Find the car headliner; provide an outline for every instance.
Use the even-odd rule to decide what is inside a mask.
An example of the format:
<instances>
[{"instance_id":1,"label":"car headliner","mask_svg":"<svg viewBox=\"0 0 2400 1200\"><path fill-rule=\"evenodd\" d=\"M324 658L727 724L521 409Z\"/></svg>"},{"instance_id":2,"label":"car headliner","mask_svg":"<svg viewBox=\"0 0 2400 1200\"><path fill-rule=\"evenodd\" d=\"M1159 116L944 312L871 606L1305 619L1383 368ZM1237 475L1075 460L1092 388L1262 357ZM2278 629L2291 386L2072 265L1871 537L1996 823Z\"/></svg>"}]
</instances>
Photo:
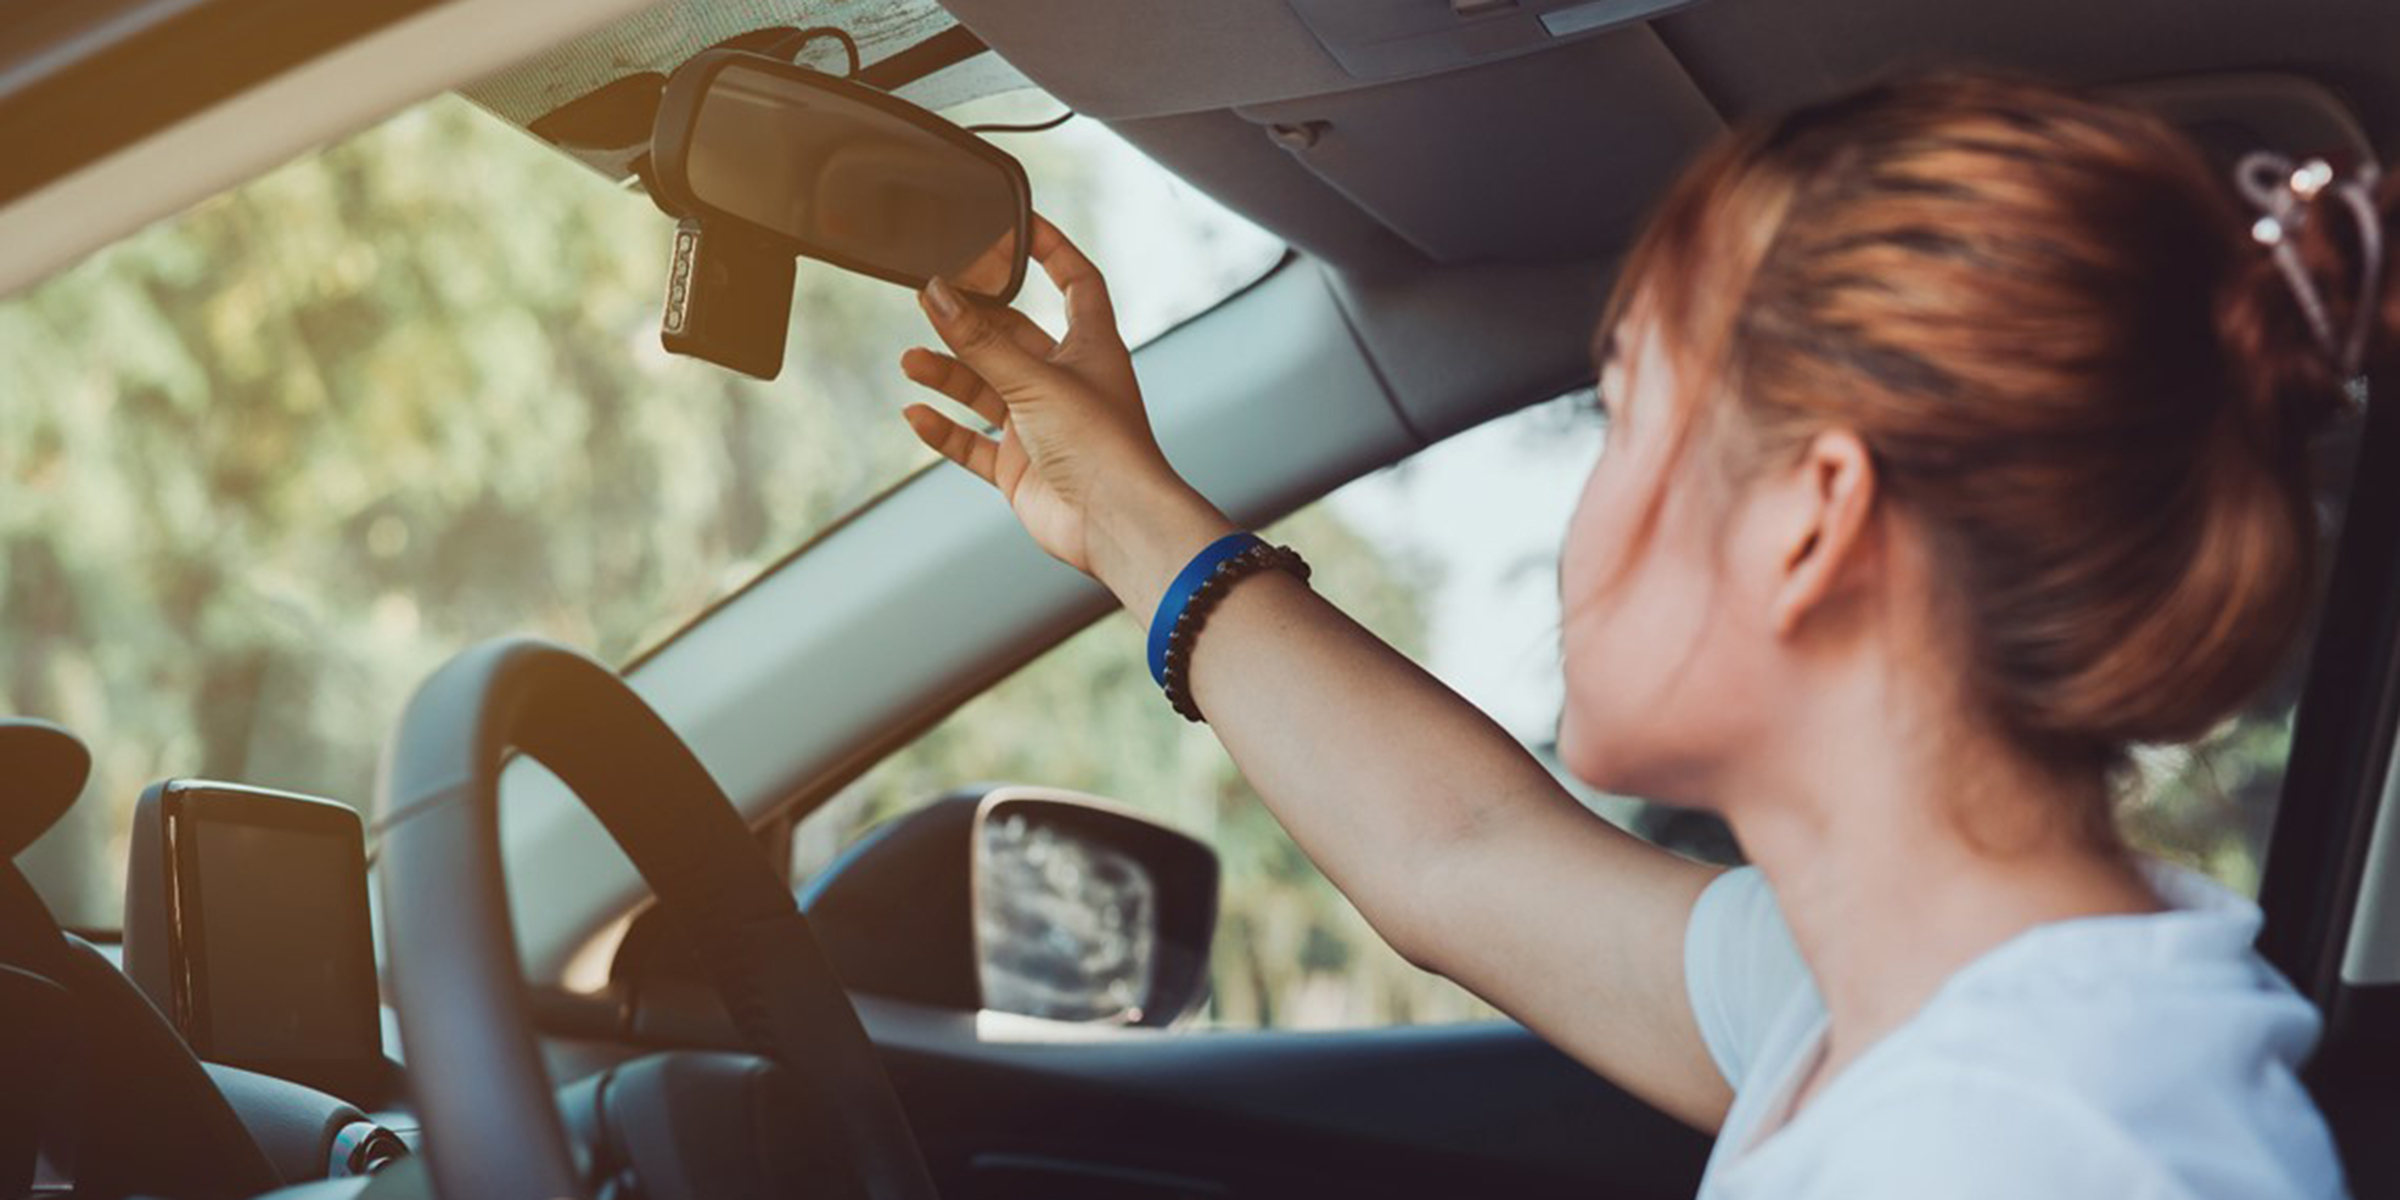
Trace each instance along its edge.
<instances>
[{"instance_id":1,"label":"car headliner","mask_svg":"<svg viewBox=\"0 0 2400 1200\"><path fill-rule=\"evenodd\" d=\"M2267 12L2248 0L2092 4L2085 0L1702 0L1656 17L1557 37L1521 35L1536 13L1596 8L1576 0L1527 0L1497 15L1461 22L1440 5L1321 0L948 0L948 11L1025 74L1083 114L1100 119L1203 189L1323 260L1348 269L1389 272L1474 262L1604 258L1623 246L1650 198L1692 152L1728 122L1921 62L1968 60L2088 83L2270 68L2331 88L2379 145L2400 125L2400 7L2376 0L2296 0ZM405 27L439 21L472 34L447 38L410 77L468 85L468 94L520 124L590 79L660 66L741 26L786 25L831 16L863 35L870 59L950 20L927 0L834 4L827 0L686 0L638 9L622 0L497 5L386 0L344 6L343 26L292 0L155 0L104 5L70 22L49 2L0 42L0 139L18 149L0 172L0 240L0 286L9 289L195 197L181 182L139 189L67 239L8 217L108 161L83 161L121 135L149 133L113 158L174 137L168 121L262 80L280 83L349 38L404 42ZM277 114L247 113L236 160L263 166L413 98L412 94L357 95L366 76L352 71ZM1366 52L1402 43L1413 49L1399 70Z\"/></svg>"},{"instance_id":2,"label":"car headliner","mask_svg":"<svg viewBox=\"0 0 2400 1200\"><path fill-rule=\"evenodd\" d=\"M631 161L647 151L647 121L588 124L581 140L544 136L544 118L611 85L638 78L656 87L681 63L703 50L760 30L837 27L855 43L864 79L935 111L1028 84L1024 78L962 31L964 53L938 55L920 68L909 52L931 45L958 25L936 0L669 0L542 52L460 89L461 95L513 125L525 129L614 181L632 176ZM797 60L836 74L848 69L841 44L829 37L803 43Z\"/></svg>"}]
</instances>

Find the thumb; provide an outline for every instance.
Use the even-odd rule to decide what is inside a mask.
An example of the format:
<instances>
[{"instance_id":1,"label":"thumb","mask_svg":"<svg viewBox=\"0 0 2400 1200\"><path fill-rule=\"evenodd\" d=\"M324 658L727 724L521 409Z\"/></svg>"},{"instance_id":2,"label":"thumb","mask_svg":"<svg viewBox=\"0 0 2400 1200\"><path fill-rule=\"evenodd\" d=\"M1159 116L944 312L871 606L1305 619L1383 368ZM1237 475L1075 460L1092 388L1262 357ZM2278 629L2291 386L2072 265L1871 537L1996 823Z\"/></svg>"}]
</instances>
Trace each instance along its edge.
<instances>
[{"instance_id":1,"label":"thumb","mask_svg":"<svg viewBox=\"0 0 2400 1200\"><path fill-rule=\"evenodd\" d=\"M1030 350L1014 326L1032 324L1021 315L1008 308L993 309L970 302L948 283L936 277L919 295L920 303L935 331L952 353L1006 401L1015 402L1032 397L1053 381L1058 369Z\"/></svg>"}]
</instances>

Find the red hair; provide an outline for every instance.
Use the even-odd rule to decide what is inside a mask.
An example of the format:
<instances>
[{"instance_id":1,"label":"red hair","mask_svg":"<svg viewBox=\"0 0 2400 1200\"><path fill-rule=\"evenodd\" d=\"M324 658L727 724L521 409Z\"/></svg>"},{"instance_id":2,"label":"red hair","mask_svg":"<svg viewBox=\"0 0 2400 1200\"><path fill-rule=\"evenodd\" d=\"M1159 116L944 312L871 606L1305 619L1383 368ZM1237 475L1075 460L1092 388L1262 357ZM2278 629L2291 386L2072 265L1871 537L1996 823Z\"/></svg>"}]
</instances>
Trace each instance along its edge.
<instances>
[{"instance_id":1,"label":"red hair","mask_svg":"<svg viewBox=\"0 0 2400 1200\"><path fill-rule=\"evenodd\" d=\"M1671 191L1622 271L1603 336L1633 307L1654 327L1675 371L1684 431L1702 427L1740 463L1792 452L1824 428L1851 430L1870 450L1883 498L1923 530L1967 647L1965 683L1972 701L2012 736L2057 759L2111 763L2131 744L2191 740L2226 718L2268 680L2304 617L2313 582L2314 516L2306 462L2312 433L2341 403L2341 384L2219 175L2183 136L2151 114L2043 84L1953 73L1886 84L1737 131L1698 161ZM2303 225L2301 251L2338 326L2355 320L2356 220L2328 201ZM2400 324L2400 293L2386 292L2378 331ZM2387 188L2378 203L2387 226L2395 205Z\"/></svg>"}]
</instances>

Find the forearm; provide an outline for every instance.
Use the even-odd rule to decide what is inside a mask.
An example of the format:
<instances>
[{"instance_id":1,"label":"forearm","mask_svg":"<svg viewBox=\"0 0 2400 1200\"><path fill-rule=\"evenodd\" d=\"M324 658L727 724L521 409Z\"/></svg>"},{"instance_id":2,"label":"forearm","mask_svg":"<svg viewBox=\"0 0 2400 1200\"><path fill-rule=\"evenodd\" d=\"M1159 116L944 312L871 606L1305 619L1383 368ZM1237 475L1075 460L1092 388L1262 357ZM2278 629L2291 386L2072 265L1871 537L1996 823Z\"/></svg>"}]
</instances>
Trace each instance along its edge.
<instances>
[{"instance_id":1,"label":"forearm","mask_svg":"<svg viewBox=\"0 0 2400 1200\"><path fill-rule=\"evenodd\" d=\"M1388 941L1419 966L1448 976L1636 1094L1702 1129L1721 1120L1729 1095L1706 1052L1684 988L1682 941L1693 903L1713 871L1644 843L1585 811L1514 738L1474 707L1287 574L1269 572L1235 586L1211 614L1192 661L1195 698L1237 763L1293 837Z\"/></svg>"},{"instance_id":2,"label":"forearm","mask_svg":"<svg viewBox=\"0 0 2400 1200\"><path fill-rule=\"evenodd\" d=\"M1195 699L1246 778L1306 852L1399 950L1421 966L1458 977L1464 967L1445 915L1456 912L1452 892L1491 884L1457 868L1477 857L1474 849L1575 804L1531 755L1490 718L1288 574L1271 573L1234 587L1212 613L1191 667Z\"/></svg>"},{"instance_id":3,"label":"forearm","mask_svg":"<svg viewBox=\"0 0 2400 1200\"><path fill-rule=\"evenodd\" d=\"M1681 935L1708 870L1643 844L1587 814L1507 732L1293 578L1274 571L1236 584L1209 615L1191 660L1193 695L1235 760L1298 843L1404 955L1454 978L1624 1085L1704 1127L1713 1127L1728 1094L1702 1044L1682 988ZM926 311L956 359L914 350L903 363L911 378L1006 429L996 441L919 404L907 410L910 427L929 446L996 487L1045 551L1100 578L1146 629L1166 588L1195 553L1236 527L1175 476L1153 438L1096 269L1047 222L1035 220L1032 252L1066 297L1071 327L1057 342L1009 309L964 303L940 287L928 288Z\"/></svg>"},{"instance_id":4,"label":"forearm","mask_svg":"<svg viewBox=\"0 0 2400 1200\"><path fill-rule=\"evenodd\" d=\"M1516 740L1479 710L1298 581L1278 571L1239 582L1211 611L1191 661L1193 695L1245 776L1296 840L1388 939L1413 958L1444 970L1441 881L1460 878L1451 868L1508 823L1567 819L1613 838L1622 836L1590 819ZM1194 493L1182 492L1125 505L1094 565L1102 579L1146 628L1167 583L1196 550L1236 527Z\"/></svg>"}]
</instances>

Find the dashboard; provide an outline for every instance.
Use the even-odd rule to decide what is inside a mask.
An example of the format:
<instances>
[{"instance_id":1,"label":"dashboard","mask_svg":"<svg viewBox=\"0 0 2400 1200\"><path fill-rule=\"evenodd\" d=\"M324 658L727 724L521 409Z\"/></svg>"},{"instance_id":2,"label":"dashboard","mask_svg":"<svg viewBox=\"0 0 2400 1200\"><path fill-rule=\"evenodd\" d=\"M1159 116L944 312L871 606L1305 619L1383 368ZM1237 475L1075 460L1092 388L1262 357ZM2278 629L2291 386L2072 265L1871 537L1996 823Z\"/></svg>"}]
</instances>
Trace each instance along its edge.
<instances>
[{"instance_id":1,"label":"dashboard","mask_svg":"<svg viewBox=\"0 0 2400 1200\"><path fill-rule=\"evenodd\" d=\"M321 798L207 780L173 779L148 788L136 808L129 846L125 937L114 953L76 942L88 963L74 991L111 996L115 1011L84 1022L106 1033L120 1088L142 1092L150 1121L176 1124L181 1144L115 1150L165 1163L211 1141L219 1194L267 1192L267 1171L284 1186L364 1180L416 1158L420 1141L383 1007L372 923L364 825L354 808ZM1164 1028L1192 1012L1204 994L1219 867L1207 846L1099 798L1047 788L985 785L946 794L883 824L813 879L799 901L852 998L909 1001L929 1012L1032 1018L1053 1031ZM559 1094L567 1115L600 1110L612 1076L621 1084L647 1055L744 1047L676 928L656 926L652 909L627 928L604 996L533 989L538 1024L554 1038L552 1076L580 1079ZM622 1130L576 1127L593 1154L615 1153Z\"/></svg>"}]
</instances>

